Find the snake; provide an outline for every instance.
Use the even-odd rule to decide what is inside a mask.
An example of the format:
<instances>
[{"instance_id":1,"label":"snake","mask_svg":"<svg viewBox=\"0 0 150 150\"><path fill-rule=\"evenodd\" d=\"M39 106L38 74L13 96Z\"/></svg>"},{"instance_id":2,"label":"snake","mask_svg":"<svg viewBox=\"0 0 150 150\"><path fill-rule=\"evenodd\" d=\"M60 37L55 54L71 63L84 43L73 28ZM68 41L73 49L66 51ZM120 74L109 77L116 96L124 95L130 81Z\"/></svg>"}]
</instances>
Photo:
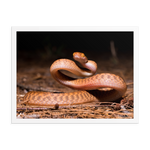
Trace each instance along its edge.
<instances>
[{"instance_id":1,"label":"snake","mask_svg":"<svg viewBox=\"0 0 150 150\"><path fill-rule=\"evenodd\" d=\"M53 62L53 63L50 67L50 73L53 78L58 82L63 85L71 88L76 90L78 90L73 92L67 93L69 92L63 93L56 93L40 91L31 91L25 94L24 99L25 104L30 105L44 106L69 105L75 105L93 102L109 102L114 101L122 97L125 93L127 89L126 83L125 83L124 79L117 75L110 73L106 73L96 74L97 69L97 65L95 61L91 60L88 60L84 53L78 52L74 52L73 54L73 58L75 61L68 59L59 59ZM62 70L65 70L75 75L81 77L79 78L74 78L65 74ZM79 63L79 65L76 64Z\"/></svg>"}]
</instances>

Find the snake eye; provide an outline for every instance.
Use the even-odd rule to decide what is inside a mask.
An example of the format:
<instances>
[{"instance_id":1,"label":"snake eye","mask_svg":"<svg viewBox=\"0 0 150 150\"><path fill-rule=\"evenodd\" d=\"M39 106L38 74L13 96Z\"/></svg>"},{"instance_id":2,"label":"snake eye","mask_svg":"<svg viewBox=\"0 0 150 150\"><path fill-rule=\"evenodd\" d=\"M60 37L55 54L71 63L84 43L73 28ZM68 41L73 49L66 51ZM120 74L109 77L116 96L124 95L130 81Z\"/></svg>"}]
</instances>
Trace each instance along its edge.
<instances>
[{"instance_id":1,"label":"snake eye","mask_svg":"<svg viewBox=\"0 0 150 150\"><path fill-rule=\"evenodd\" d=\"M84 53L81 53L81 57L85 57Z\"/></svg>"}]
</instances>

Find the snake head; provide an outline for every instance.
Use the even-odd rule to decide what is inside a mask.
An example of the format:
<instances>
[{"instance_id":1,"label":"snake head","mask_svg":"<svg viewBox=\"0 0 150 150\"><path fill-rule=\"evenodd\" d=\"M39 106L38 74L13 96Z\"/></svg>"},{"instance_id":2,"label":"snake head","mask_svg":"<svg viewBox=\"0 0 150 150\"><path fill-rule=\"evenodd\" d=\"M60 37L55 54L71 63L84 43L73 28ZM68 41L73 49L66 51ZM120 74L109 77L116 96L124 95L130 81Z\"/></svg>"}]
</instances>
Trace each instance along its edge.
<instances>
[{"instance_id":1,"label":"snake head","mask_svg":"<svg viewBox=\"0 0 150 150\"><path fill-rule=\"evenodd\" d=\"M74 52L73 55L73 59L81 63L82 64L83 63L87 63L88 62L88 58L83 54L85 53L78 52Z\"/></svg>"}]
</instances>

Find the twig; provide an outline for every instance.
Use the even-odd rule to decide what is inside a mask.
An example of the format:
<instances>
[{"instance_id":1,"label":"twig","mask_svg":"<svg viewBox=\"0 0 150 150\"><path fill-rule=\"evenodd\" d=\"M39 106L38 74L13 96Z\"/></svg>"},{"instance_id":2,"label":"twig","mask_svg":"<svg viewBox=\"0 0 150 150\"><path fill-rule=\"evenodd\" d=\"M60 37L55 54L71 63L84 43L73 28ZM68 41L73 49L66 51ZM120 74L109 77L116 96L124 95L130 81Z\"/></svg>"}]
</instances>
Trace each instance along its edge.
<instances>
[{"instance_id":1,"label":"twig","mask_svg":"<svg viewBox=\"0 0 150 150\"><path fill-rule=\"evenodd\" d=\"M40 107L25 107L27 108L23 107L17 107L17 111L24 110L47 110L51 109L50 110L54 108L50 108Z\"/></svg>"},{"instance_id":2,"label":"twig","mask_svg":"<svg viewBox=\"0 0 150 150\"><path fill-rule=\"evenodd\" d=\"M133 82L129 82L131 83L126 83L126 85L133 85Z\"/></svg>"},{"instance_id":3,"label":"twig","mask_svg":"<svg viewBox=\"0 0 150 150\"><path fill-rule=\"evenodd\" d=\"M110 42L110 46L111 52L113 57L117 58L117 55L114 44L114 41L112 41Z\"/></svg>"},{"instance_id":4,"label":"twig","mask_svg":"<svg viewBox=\"0 0 150 150\"><path fill-rule=\"evenodd\" d=\"M114 41L111 41L110 43L110 47L112 55L112 60L114 64L118 64L119 60L118 62L117 54L114 43Z\"/></svg>"}]
</instances>

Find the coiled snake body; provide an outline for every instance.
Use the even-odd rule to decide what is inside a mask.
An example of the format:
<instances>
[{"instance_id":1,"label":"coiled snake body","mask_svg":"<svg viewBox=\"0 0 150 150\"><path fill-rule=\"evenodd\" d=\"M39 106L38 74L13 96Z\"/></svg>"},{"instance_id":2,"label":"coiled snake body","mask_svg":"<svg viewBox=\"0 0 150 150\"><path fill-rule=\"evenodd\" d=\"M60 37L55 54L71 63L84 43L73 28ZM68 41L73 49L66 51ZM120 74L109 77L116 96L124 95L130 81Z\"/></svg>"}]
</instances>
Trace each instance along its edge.
<instances>
[{"instance_id":1,"label":"coiled snake body","mask_svg":"<svg viewBox=\"0 0 150 150\"><path fill-rule=\"evenodd\" d=\"M66 59L61 59L57 60L52 64L50 68L50 72L53 78L60 83L71 88L79 90L81 90L77 92L65 93L56 93L37 91L33 91L29 92L24 96L24 100L26 104L30 105L49 106L53 106L57 104L60 105L69 105L80 104L95 101L113 101L121 97L125 94L126 90L127 89L126 84L122 78L114 74L107 73L97 74L93 76L92 75L96 73L97 68L97 64L93 61L87 59L87 58L84 54L79 52L75 52L73 55L74 59L80 63L86 69L82 69L77 66L74 61ZM84 77L89 76L88 78L80 79L75 79L64 74L59 70L66 70L78 76ZM110 88L110 90L103 90L100 88Z\"/></svg>"}]
</instances>

